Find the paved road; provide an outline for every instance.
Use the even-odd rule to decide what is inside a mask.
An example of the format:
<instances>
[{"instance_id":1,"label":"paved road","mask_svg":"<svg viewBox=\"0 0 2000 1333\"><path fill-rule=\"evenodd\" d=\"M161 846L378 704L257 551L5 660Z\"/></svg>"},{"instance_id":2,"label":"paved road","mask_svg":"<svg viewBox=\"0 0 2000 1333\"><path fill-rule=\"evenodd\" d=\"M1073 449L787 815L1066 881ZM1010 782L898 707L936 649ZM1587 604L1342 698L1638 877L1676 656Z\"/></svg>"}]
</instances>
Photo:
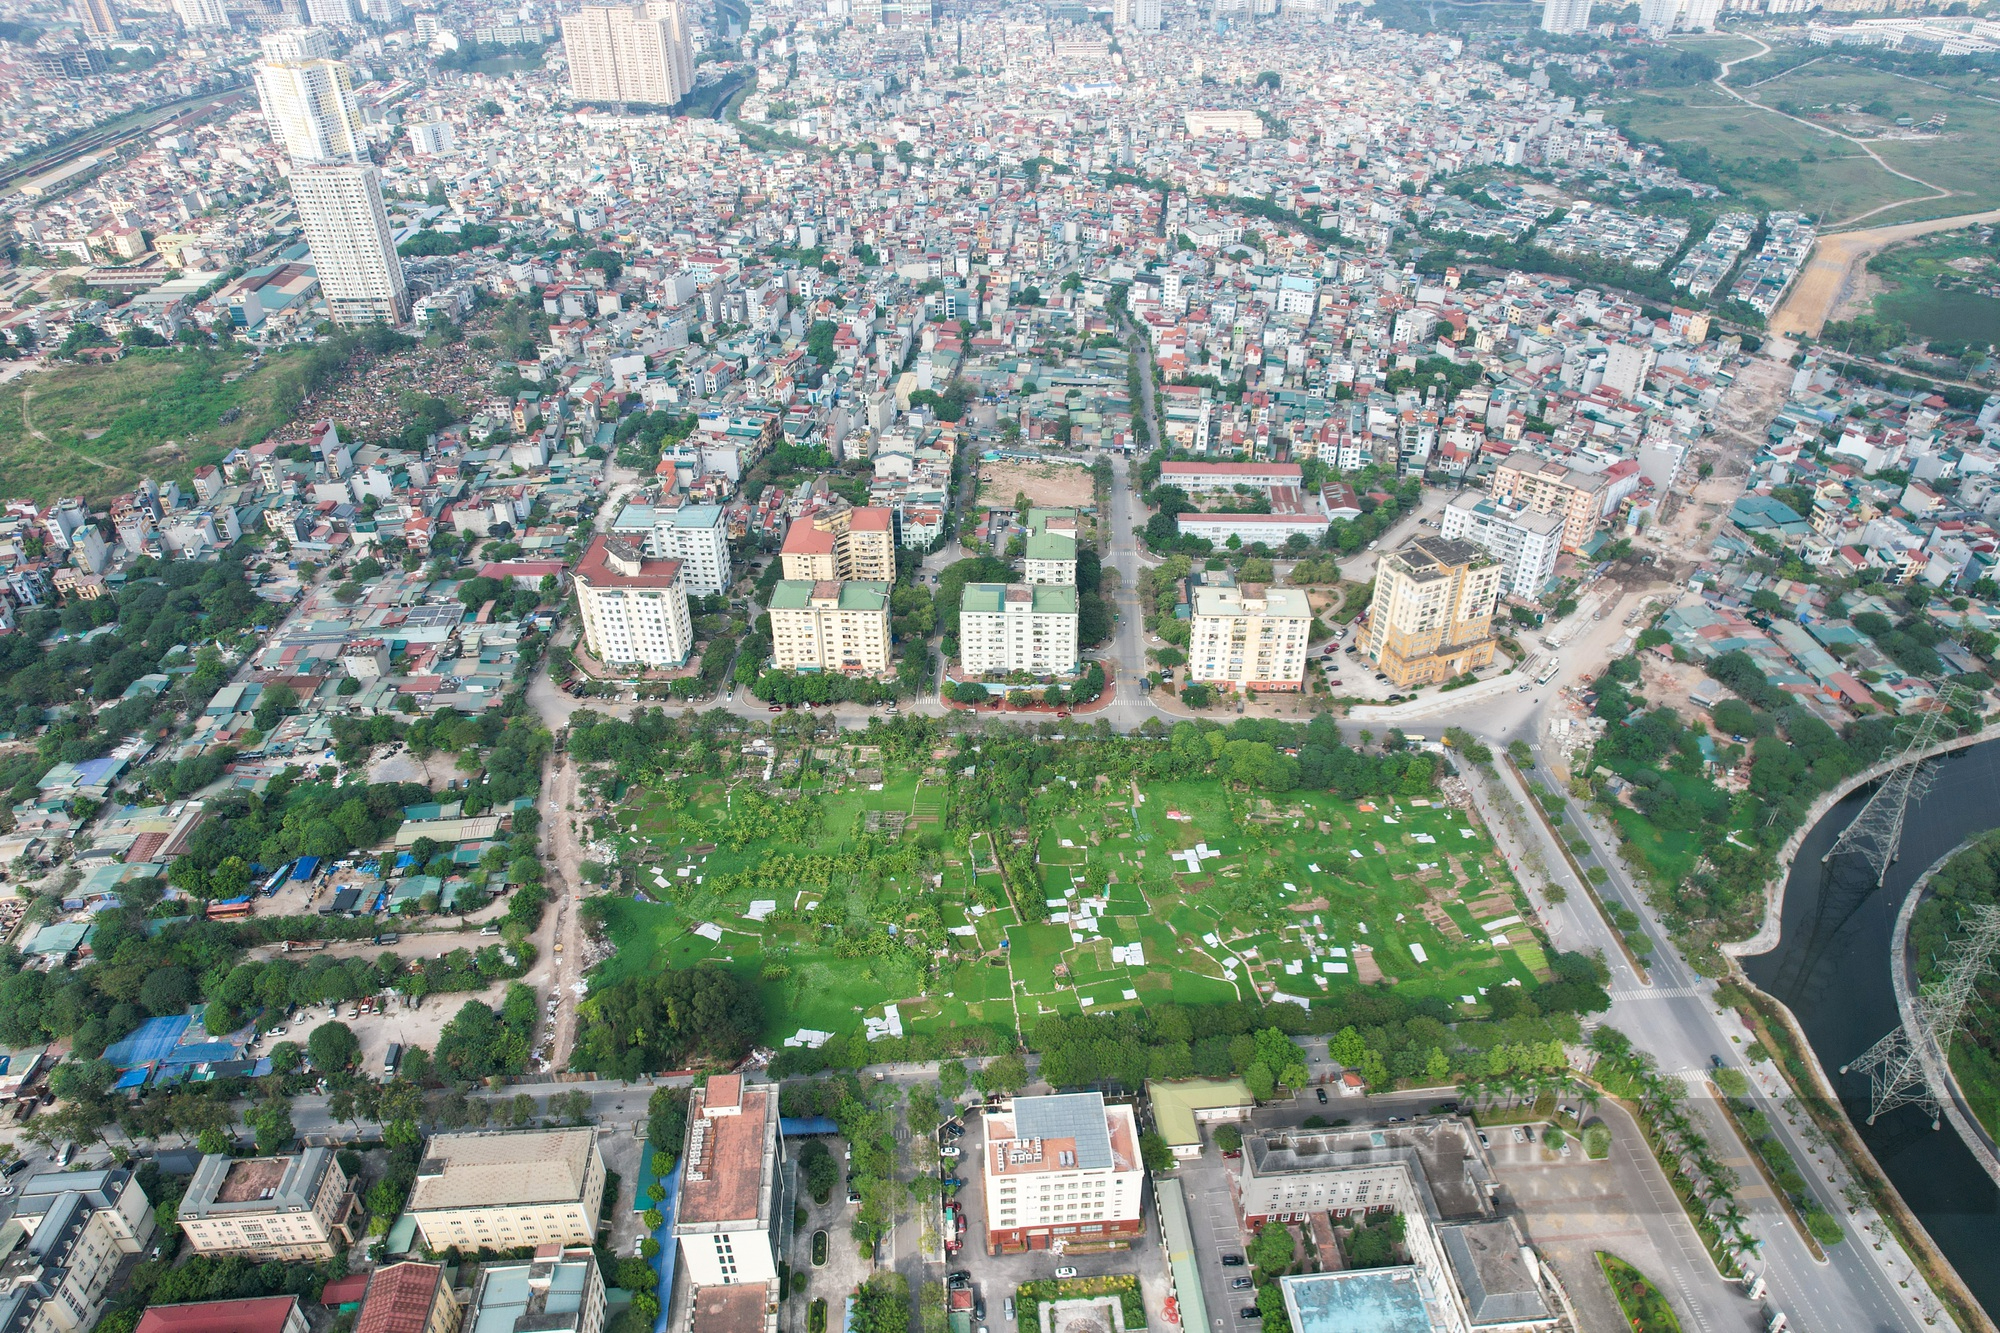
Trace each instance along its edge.
<instances>
[{"instance_id":1,"label":"paved road","mask_svg":"<svg viewBox=\"0 0 2000 1333\"><path fill-rule=\"evenodd\" d=\"M1569 827L1581 829L1590 849L1577 858L1584 868L1601 867L1607 876L1599 891L1607 901L1619 902L1640 915L1653 960L1647 976L1639 975L1565 863L1553 839L1537 819L1528 825L1554 878L1569 890L1565 903L1543 908L1554 942L1563 949L1601 949L1611 969L1612 1008L1603 1018L1655 1057L1663 1074L1687 1081L1689 1109L1722 1157L1743 1159L1738 1169L1747 1187L1737 1196L1763 1249L1750 1263L1770 1282L1770 1304L1805 1327L1878 1330L1922 1329L1917 1304L1884 1274L1882 1260L1856 1227L1845 1242L1828 1248L1828 1262L1816 1261L1750 1164L1748 1152L1718 1108L1706 1073L1713 1055L1748 1073L1738 1043L1744 1034L1733 1013L1716 1007L1712 983L1693 972L1675 953L1649 906L1612 851L1614 836L1573 801L1567 801ZM1712 1266L1699 1255L1675 1266L1671 1278L1700 1328L1748 1328L1745 1300L1719 1290ZM1780 1102L1754 1079L1752 1097L1769 1116L1787 1148L1802 1165L1823 1207L1844 1220L1848 1210L1784 1114ZM1526 803L1528 796L1503 769L1502 780L1515 800ZM1556 781L1539 760L1533 775L1553 790Z\"/></svg>"}]
</instances>

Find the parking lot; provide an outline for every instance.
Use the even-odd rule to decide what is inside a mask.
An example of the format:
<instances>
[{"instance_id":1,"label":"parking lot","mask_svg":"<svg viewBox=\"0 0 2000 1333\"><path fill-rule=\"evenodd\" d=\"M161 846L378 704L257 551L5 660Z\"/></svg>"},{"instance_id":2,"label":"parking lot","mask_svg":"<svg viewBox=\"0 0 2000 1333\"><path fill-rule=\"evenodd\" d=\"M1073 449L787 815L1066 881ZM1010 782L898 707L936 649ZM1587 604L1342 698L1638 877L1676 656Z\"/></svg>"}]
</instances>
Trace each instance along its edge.
<instances>
[{"instance_id":1,"label":"parking lot","mask_svg":"<svg viewBox=\"0 0 2000 1333\"><path fill-rule=\"evenodd\" d=\"M1209 1142L1199 1158L1183 1159L1177 1173L1182 1181L1211 1330L1252 1330L1261 1328L1261 1322L1242 1318L1241 1309L1255 1304L1255 1292L1250 1289L1250 1268L1225 1264L1223 1258L1244 1256L1244 1239L1229 1191L1228 1172L1234 1166Z\"/></svg>"}]
</instances>

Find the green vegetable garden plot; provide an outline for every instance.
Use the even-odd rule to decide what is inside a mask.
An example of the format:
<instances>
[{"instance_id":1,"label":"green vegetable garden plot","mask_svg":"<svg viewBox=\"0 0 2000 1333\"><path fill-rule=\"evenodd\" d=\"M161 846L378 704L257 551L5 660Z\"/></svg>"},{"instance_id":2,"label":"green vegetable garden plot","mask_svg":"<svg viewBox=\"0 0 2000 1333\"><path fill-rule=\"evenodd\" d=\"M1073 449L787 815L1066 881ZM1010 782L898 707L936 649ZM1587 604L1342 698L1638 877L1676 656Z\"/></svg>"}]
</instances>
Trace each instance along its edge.
<instances>
[{"instance_id":1,"label":"green vegetable garden plot","mask_svg":"<svg viewBox=\"0 0 2000 1333\"><path fill-rule=\"evenodd\" d=\"M974 859L946 867L940 888L914 891L904 871L773 892L771 871L742 877L761 886L729 885L726 875L755 871L774 856L833 856L863 811L914 808L915 777L891 774L880 793L852 787L819 799L818 833L805 841L786 834L809 814L764 798L749 784L703 783L682 806L673 793L637 793L620 826L648 873L642 885L665 904L616 903L607 922L620 949L598 974L609 980L713 957L760 979L773 1040L807 1027L842 1032L896 1002L910 1031L972 1023L1029 1024L1044 1013L1142 1003L1212 1003L1277 991L1311 1000L1360 983L1353 945L1368 944L1383 974L1422 993L1452 997L1532 974L1536 962L1488 943L1469 901L1511 881L1484 837L1465 837L1466 818L1445 808L1389 803L1371 811L1323 793L1292 793L1275 802L1231 793L1218 782L1162 784L1140 808L1141 837L1120 836L1131 819L1128 789L1048 794L1066 808L1043 826L1041 892L1070 906L1086 894L1076 875L1114 879L1093 933L1076 923L1020 922L1010 906L971 914L974 903L1004 903L999 875L976 876ZM775 898L781 915L825 901L814 920L753 922L744 916L754 897ZM1421 915L1433 889L1470 940L1451 939ZM1170 856L1205 845L1199 871ZM1139 945L1144 962L1134 965L1113 946ZM1228 974L1220 963L1247 949L1257 951ZM718 846L697 862L686 849L702 842ZM705 923L721 929L720 942L693 933ZM934 977L926 973L939 948L948 956ZM724 839L763 831L731 850ZM835 926L848 936L837 954L832 947ZM1345 961L1350 972L1327 973L1328 961Z\"/></svg>"}]
</instances>

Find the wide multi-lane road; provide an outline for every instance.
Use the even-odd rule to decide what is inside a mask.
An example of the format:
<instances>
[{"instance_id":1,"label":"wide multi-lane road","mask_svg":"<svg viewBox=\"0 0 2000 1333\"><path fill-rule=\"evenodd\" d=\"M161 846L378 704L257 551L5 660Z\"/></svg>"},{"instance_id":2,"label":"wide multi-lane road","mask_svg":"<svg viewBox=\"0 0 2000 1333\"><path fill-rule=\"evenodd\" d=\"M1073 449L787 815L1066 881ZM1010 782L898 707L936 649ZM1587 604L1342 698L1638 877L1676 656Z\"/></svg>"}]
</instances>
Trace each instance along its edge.
<instances>
[{"instance_id":1,"label":"wide multi-lane road","mask_svg":"<svg viewBox=\"0 0 2000 1333\"><path fill-rule=\"evenodd\" d=\"M1734 1163L1744 1187L1735 1196L1762 1248L1747 1264L1769 1282L1768 1304L1801 1327L1863 1331L1922 1330L1921 1290L1905 1291L1884 1270L1895 1258L1875 1251L1871 1239L1850 1223L1846 1240L1826 1249L1826 1261L1815 1259L1758 1174L1749 1153L1719 1108L1709 1074L1714 1058L1749 1073L1742 1051L1743 1028L1732 1012L1717 1006L1712 985L1681 960L1616 854L1613 834L1573 801L1566 801L1567 828L1579 829L1588 849L1576 854L1586 873L1601 866L1606 876L1597 893L1638 913L1650 950L1651 963L1644 975L1632 966L1544 824L1531 817L1523 824L1554 881L1568 890L1565 902L1540 906L1558 948L1600 950L1610 966L1612 1007L1602 1018L1653 1055L1662 1074L1685 1081L1690 1111L1719 1156ZM1669 1280L1701 1328L1755 1328L1755 1312L1739 1293L1720 1283L1705 1255L1684 1253ZM1828 1212L1845 1221L1849 1211L1778 1102L1752 1077L1752 1098L1768 1117ZM1530 796L1503 764L1499 785L1526 810ZM1553 790L1562 790L1537 751L1530 778ZM1535 748L1533 735L1491 735L1497 745L1519 737Z\"/></svg>"}]
</instances>

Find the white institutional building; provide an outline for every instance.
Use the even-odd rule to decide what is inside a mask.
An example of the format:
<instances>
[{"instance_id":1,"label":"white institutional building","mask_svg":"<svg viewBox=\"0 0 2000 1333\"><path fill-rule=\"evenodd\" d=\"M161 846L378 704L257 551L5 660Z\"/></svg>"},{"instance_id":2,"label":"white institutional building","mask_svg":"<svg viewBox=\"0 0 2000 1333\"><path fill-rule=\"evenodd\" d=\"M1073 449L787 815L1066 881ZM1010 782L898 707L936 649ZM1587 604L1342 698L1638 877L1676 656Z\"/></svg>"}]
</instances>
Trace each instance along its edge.
<instances>
[{"instance_id":1,"label":"white institutional building","mask_svg":"<svg viewBox=\"0 0 2000 1333\"><path fill-rule=\"evenodd\" d=\"M686 661L693 647L692 627L679 561L647 559L640 545L630 538L600 535L594 539L574 573L587 649L601 664L617 667L678 667Z\"/></svg>"}]
</instances>

